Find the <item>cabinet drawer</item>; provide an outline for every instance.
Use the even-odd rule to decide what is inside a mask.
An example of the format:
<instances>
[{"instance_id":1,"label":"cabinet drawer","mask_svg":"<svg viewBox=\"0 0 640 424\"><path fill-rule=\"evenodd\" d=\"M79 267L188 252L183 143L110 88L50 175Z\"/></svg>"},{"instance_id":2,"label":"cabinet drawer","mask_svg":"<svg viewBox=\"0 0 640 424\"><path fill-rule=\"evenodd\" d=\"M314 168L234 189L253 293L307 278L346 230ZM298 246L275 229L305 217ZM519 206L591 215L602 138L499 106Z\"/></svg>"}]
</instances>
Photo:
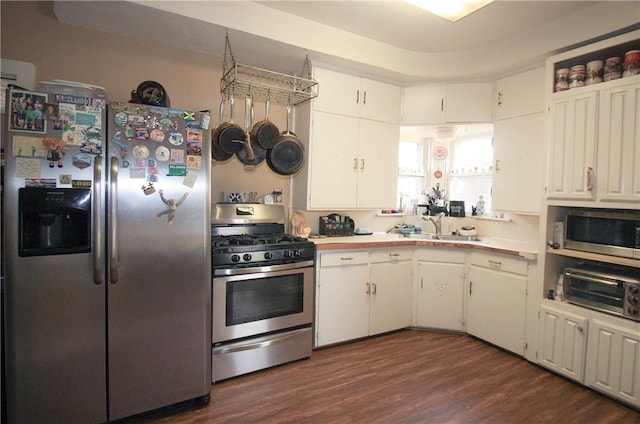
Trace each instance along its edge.
<instances>
[{"instance_id":1,"label":"cabinet drawer","mask_svg":"<svg viewBox=\"0 0 640 424\"><path fill-rule=\"evenodd\" d=\"M471 264L476 266L523 275L527 275L528 271L528 265L526 261L512 257L501 255L482 252L471 252Z\"/></svg>"},{"instance_id":2,"label":"cabinet drawer","mask_svg":"<svg viewBox=\"0 0 640 424\"><path fill-rule=\"evenodd\" d=\"M388 262L394 262L399 261L412 260L413 254L413 249L372 249L371 254L371 263Z\"/></svg>"},{"instance_id":3,"label":"cabinet drawer","mask_svg":"<svg viewBox=\"0 0 640 424\"><path fill-rule=\"evenodd\" d=\"M367 265L369 260L369 252L365 250L363 251L346 251L326 253L321 253L319 262L321 267L355 265L363 264Z\"/></svg>"},{"instance_id":4,"label":"cabinet drawer","mask_svg":"<svg viewBox=\"0 0 640 424\"><path fill-rule=\"evenodd\" d=\"M441 249L435 248L418 248L416 251L416 259L419 261L452 263L464 263L465 259L466 251L450 248Z\"/></svg>"}]
</instances>

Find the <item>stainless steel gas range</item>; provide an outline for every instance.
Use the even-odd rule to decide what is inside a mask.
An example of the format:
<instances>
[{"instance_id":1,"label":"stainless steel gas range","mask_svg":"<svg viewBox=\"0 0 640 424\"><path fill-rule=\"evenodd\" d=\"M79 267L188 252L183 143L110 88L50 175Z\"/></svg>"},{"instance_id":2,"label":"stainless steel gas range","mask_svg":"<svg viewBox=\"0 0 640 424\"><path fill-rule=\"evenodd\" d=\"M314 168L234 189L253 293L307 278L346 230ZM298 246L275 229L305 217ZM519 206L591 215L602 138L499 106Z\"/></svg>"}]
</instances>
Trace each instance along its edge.
<instances>
[{"instance_id":1,"label":"stainless steel gas range","mask_svg":"<svg viewBox=\"0 0 640 424\"><path fill-rule=\"evenodd\" d=\"M212 211L211 237L212 249L212 376L213 382L311 356L312 348L312 330L314 295L313 277L315 245L306 239L285 234L286 213L281 205L241 204L216 204Z\"/></svg>"}]
</instances>

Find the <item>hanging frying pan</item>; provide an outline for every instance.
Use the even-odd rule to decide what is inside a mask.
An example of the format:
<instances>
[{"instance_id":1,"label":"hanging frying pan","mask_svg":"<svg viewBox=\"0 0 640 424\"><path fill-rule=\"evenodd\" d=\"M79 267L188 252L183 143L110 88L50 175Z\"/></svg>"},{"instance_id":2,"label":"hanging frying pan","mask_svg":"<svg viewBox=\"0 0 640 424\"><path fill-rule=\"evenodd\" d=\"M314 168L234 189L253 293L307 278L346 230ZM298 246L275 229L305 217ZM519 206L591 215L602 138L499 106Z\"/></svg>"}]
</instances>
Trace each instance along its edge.
<instances>
[{"instance_id":1,"label":"hanging frying pan","mask_svg":"<svg viewBox=\"0 0 640 424\"><path fill-rule=\"evenodd\" d=\"M236 153L236 157L243 163L250 166L256 166L264 161L266 157L266 151L251 135L250 131L253 121L253 104L251 95L247 94L245 101L245 128L246 130L245 135L244 148Z\"/></svg>"},{"instance_id":2,"label":"hanging frying pan","mask_svg":"<svg viewBox=\"0 0 640 424\"><path fill-rule=\"evenodd\" d=\"M304 159L304 149L302 144L294 133L290 132L289 127L291 107L290 101L287 107L287 124L286 131L282 133L279 140L272 149L267 151L267 163L271 170L280 175L292 175L301 169Z\"/></svg>"},{"instance_id":3,"label":"hanging frying pan","mask_svg":"<svg viewBox=\"0 0 640 424\"><path fill-rule=\"evenodd\" d=\"M232 153L228 153L222 150L219 144L218 140L220 132L227 123L223 123L224 107L224 96L221 100L219 110L219 123L217 127L212 131L211 143L212 147L212 159L216 161L225 161L231 158L233 155Z\"/></svg>"},{"instance_id":4,"label":"hanging frying pan","mask_svg":"<svg viewBox=\"0 0 640 424\"><path fill-rule=\"evenodd\" d=\"M270 96L268 93L265 103L265 119L254 124L251 131L251 139L256 141L265 149L271 149L278 141L280 137L280 131L276 125L269 120L269 114Z\"/></svg>"},{"instance_id":5,"label":"hanging frying pan","mask_svg":"<svg viewBox=\"0 0 640 424\"><path fill-rule=\"evenodd\" d=\"M233 93L230 97L230 119L220 131L218 138L218 144L222 150L228 153L236 153L243 149L245 138L245 131L238 125L233 122L234 100Z\"/></svg>"}]
</instances>

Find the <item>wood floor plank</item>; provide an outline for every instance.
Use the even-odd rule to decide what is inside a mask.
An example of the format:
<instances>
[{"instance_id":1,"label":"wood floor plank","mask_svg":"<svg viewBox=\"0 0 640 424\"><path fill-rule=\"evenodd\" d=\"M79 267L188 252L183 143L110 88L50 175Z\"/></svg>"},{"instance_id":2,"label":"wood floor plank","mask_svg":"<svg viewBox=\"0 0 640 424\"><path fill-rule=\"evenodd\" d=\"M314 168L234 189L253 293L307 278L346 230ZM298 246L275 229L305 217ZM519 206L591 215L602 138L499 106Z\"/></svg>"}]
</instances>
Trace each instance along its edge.
<instances>
[{"instance_id":1,"label":"wood floor plank","mask_svg":"<svg viewBox=\"0 0 640 424\"><path fill-rule=\"evenodd\" d=\"M211 423L265 424L272 423L346 423L483 423L500 424L521 423L640 424L640 411L628 407L587 388L549 372L521 358L466 335L416 330L406 330L347 344L315 350L311 358L219 382L212 386L210 405L201 408L166 412L135 420L146 423L198 424Z\"/></svg>"}]
</instances>

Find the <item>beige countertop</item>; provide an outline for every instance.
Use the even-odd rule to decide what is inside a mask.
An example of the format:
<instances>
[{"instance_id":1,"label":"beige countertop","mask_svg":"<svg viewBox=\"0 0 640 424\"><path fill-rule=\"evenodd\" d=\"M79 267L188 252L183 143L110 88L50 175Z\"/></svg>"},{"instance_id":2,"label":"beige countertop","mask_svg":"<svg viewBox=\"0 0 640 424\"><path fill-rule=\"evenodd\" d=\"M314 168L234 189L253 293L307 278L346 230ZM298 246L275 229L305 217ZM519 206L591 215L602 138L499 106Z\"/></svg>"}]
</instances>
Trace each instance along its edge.
<instances>
[{"instance_id":1,"label":"beige countertop","mask_svg":"<svg viewBox=\"0 0 640 424\"><path fill-rule=\"evenodd\" d=\"M357 235L341 237L328 237L310 238L310 241L314 242L318 251L348 249L364 249L388 247L441 247L461 249L473 249L493 251L499 253L520 256L530 260L537 260L537 254L536 247L529 243L524 243L514 240L500 239L480 236L481 241L449 241L412 238L406 238L397 233L375 233L371 235Z\"/></svg>"}]
</instances>

